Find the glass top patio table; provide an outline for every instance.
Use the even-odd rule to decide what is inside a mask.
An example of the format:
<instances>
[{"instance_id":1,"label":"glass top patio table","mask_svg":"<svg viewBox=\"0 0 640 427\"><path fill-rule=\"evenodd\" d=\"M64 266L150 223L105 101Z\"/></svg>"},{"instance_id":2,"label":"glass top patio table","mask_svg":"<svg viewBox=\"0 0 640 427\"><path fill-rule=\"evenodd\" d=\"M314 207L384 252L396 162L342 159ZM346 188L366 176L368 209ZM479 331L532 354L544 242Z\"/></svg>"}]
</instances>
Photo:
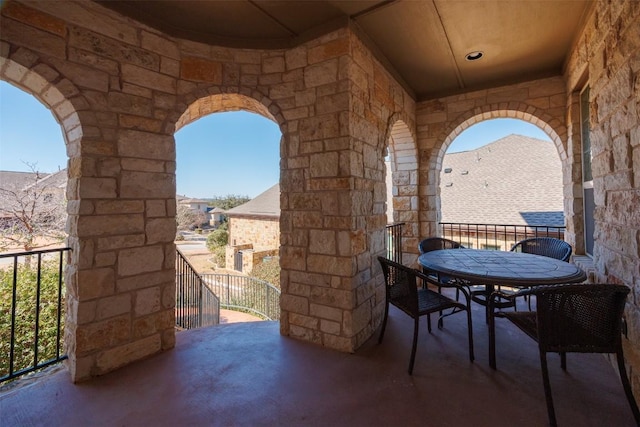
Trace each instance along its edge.
<instances>
[{"instance_id":1,"label":"glass top patio table","mask_svg":"<svg viewBox=\"0 0 640 427\"><path fill-rule=\"evenodd\" d=\"M573 264L544 256L518 252L471 249L448 249L428 252L419 257L419 264L429 270L457 278L467 280L474 284L497 285L504 285L514 287L527 287L535 285L570 283L581 282L586 279L586 274L579 268Z\"/></svg>"}]
</instances>

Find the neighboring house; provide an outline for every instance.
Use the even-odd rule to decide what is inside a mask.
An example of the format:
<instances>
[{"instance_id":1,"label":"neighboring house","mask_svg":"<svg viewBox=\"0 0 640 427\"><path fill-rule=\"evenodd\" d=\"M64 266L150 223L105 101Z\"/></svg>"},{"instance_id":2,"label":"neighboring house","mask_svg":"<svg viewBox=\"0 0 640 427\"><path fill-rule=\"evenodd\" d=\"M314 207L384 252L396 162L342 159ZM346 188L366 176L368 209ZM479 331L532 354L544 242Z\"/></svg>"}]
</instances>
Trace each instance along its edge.
<instances>
[{"instance_id":1,"label":"neighboring house","mask_svg":"<svg viewBox=\"0 0 640 427\"><path fill-rule=\"evenodd\" d=\"M176 198L178 206L184 206L191 210L197 211L201 211L205 215L205 219L201 225L210 223L211 219L210 208L207 201L200 199L188 198L185 196L177 195Z\"/></svg>"},{"instance_id":2,"label":"neighboring house","mask_svg":"<svg viewBox=\"0 0 640 427\"><path fill-rule=\"evenodd\" d=\"M229 238L226 256L226 264L227 268L245 272L251 272L253 266L261 262L263 258L278 255L280 240L279 220L280 216L280 186L276 184L250 201L227 211Z\"/></svg>"},{"instance_id":3,"label":"neighboring house","mask_svg":"<svg viewBox=\"0 0 640 427\"><path fill-rule=\"evenodd\" d=\"M565 225L563 210L562 168L556 147L553 143L519 135L513 134L474 150L444 155L440 179L442 223L452 223L533 226L545 225L561 227ZM503 240L501 249L510 249L513 242Z\"/></svg>"},{"instance_id":4,"label":"neighboring house","mask_svg":"<svg viewBox=\"0 0 640 427\"><path fill-rule=\"evenodd\" d=\"M63 203L66 197L67 175L66 169L61 170L53 173L31 172L0 171L0 191L0 228L6 227L9 221L13 221L13 216L9 211L14 208L19 208L18 203L18 199L10 194L11 192L18 193L26 193L35 186L39 187L42 191L42 203L50 205L53 203ZM23 196L18 197L22 203L28 202Z\"/></svg>"},{"instance_id":5,"label":"neighboring house","mask_svg":"<svg viewBox=\"0 0 640 427\"><path fill-rule=\"evenodd\" d=\"M209 210L208 202L200 199L184 198L184 196L179 196L178 202L180 205L184 205L193 210L199 210L207 214Z\"/></svg>"},{"instance_id":6,"label":"neighboring house","mask_svg":"<svg viewBox=\"0 0 640 427\"><path fill-rule=\"evenodd\" d=\"M225 219L225 211L218 207L214 207L216 208L209 208L208 214L210 215L209 224L215 228L219 227L224 221Z\"/></svg>"}]
</instances>

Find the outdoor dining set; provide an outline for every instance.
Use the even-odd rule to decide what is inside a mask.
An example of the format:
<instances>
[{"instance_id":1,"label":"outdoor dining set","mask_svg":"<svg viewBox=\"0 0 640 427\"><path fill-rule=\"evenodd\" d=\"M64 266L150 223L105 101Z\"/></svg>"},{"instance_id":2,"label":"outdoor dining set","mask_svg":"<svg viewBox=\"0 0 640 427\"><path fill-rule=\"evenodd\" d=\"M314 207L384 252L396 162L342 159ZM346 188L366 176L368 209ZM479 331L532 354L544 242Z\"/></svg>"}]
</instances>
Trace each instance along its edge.
<instances>
[{"instance_id":1,"label":"outdoor dining set","mask_svg":"<svg viewBox=\"0 0 640 427\"><path fill-rule=\"evenodd\" d=\"M547 353L560 353L561 369L566 370L566 353L615 353L622 386L637 424L640 425L640 415L625 368L622 341L624 308L629 288L623 285L583 283L587 278L584 272L570 261L572 249L564 240L548 237L534 237L518 241L510 251L469 249L455 241L438 237L429 237L419 243L420 255L418 259L421 269L412 268L382 257L378 257L384 274L386 291L385 311L378 342L384 338L390 303L414 319L414 330L408 372L413 373L417 344L420 317L426 316L428 329L431 334L431 315L437 315L437 327L443 328L446 317L456 313L466 313L468 332L469 360L474 361L473 325L471 303L480 304L484 307L488 329L489 366L496 370L496 323L506 319L535 341L538 345L549 424L557 425L547 365ZM518 301L522 302L525 310L518 310Z\"/></svg>"}]
</instances>

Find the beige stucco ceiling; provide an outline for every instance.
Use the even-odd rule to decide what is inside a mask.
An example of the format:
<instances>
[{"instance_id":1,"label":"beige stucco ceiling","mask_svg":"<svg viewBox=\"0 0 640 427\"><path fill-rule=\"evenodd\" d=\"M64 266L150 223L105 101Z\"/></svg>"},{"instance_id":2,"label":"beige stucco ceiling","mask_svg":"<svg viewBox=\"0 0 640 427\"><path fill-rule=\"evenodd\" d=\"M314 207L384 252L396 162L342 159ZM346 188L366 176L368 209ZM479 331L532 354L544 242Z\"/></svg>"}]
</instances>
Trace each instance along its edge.
<instances>
[{"instance_id":1,"label":"beige stucco ceiling","mask_svg":"<svg viewBox=\"0 0 640 427\"><path fill-rule=\"evenodd\" d=\"M196 41L227 46L253 48L276 48L289 47L351 22L386 64L418 100L475 89L560 74L569 51L592 4L591 0L309 0L288 1L274 0L156 1L98 1L103 5L171 35ZM471 62L465 59L466 53L481 50L485 55L479 60Z\"/></svg>"}]
</instances>

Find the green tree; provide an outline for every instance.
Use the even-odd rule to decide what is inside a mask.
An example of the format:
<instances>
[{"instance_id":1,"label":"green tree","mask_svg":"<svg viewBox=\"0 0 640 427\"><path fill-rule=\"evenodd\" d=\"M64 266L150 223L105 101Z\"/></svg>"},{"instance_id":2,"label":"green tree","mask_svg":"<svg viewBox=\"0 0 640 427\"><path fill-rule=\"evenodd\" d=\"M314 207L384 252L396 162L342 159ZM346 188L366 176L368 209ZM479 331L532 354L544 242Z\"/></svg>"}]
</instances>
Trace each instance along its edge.
<instances>
[{"instance_id":1,"label":"green tree","mask_svg":"<svg viewBox=\"0 0 640 427\"><path fill-rule=\"evenodd\" d=\"M209 200L209 205L213 207L218 207L224 210L228 210L245 203L251 200L248 196L244 196L232 194L220 197L218 196Z\"/></svg>"}]
</instances>

